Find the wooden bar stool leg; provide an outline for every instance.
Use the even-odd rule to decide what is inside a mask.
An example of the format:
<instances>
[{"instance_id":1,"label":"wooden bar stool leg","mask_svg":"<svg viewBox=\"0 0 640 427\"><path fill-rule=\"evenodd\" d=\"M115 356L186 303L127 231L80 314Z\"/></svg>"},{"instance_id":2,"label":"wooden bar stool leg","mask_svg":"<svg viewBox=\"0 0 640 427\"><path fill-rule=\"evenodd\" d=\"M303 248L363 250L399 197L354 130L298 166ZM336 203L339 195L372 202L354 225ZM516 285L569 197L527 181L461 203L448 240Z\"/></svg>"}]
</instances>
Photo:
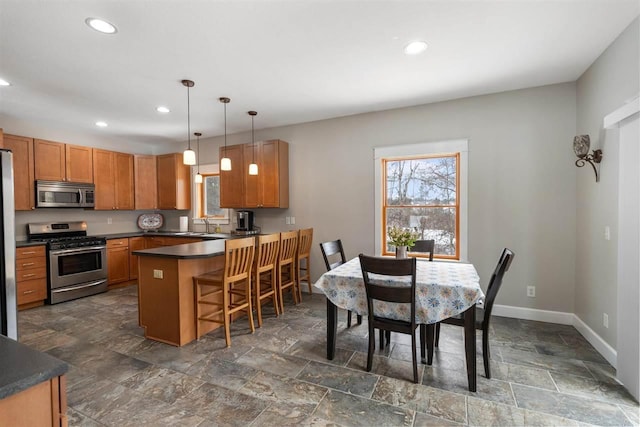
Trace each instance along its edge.
<instances>
[{"instance_id":1,"label":"wooden bar stool leg","mask_svg":"<svg viewBox=\"0 0 640 427\"><path fill-rule=\"evenodd\" d=\"M246 291L246 299L248 304L247 315L249 317L249 321L251 332L251 333L255 333L255 328L253 316L252 299L251 284L251 280L250 276L245 280L247 280Z\"/></svg>"},{"instance_id":2,"label":"wooden bar stool leg","mask_svg":"<svg viewBox=\"0 0 640 427\"><path fill-rule=\"evenodd\" d=\"M279 296L277 288L276 275L276 270L272 268L271 272L272 278L271 276L271 281L273 294L272 298L276 315L278 317L281 313L279 306Z\"/></svg>"},{"instance_id":3,"label":"wooden bar stool leg","mask_svg":"<svg viewBox=\"0 0 640 427\"><path fill-rule=\"evenodd\" d=\"M224 303L223 309L224 321L225 335L226 347L230 347L231 344L230 331L231 316L229 307L231 302L230 299L230 289L225 287L223 294L223 305Z\"/></svg>"}]
</instances>

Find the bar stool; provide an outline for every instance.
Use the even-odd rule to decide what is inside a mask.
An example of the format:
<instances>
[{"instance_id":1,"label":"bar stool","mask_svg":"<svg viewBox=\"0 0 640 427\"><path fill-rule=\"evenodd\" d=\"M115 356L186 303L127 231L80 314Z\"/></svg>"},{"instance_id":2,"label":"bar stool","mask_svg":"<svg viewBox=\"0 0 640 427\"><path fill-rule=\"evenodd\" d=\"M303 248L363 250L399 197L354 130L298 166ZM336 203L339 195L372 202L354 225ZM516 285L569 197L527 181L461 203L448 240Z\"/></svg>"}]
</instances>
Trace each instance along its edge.
<instances>
[{"instance_id":1,"label":"bar stool","mask_svg":"<svg viewBox=\"0 0 640 427\"><path fill-rule=\"evenodd\" d=\"M310 274L310 254L313 236L313 228L299 230L299 234L296 269L298 288L299 299L302 300L301 289L303 280L307 282L309 291L309 294L312 294L312 286Z\"/></svg>"},{"instance_id":2,"label":"bar stool","mask_svg":"<svg viewBox=\"0 0 640 427\"><path fill-rule=\"evenodd\" d=\"M280 233L258 236L256 254L253 272L253 290L258 322L258 327L262 327L262 302L267 299L271 298L273 302L276 316L279 316L280 312L279 307L276 274L280 241Z\"/></svg>"},{"instance_id":3,"label":"bar stool","mask_svg":"<svg viewBox=\"0 0 640 427\"><path fill-rule=\"evenodd\" d=\"M278 259L277 271L278 293L278 297L280 305L280 312L284 314L284 291L290 288L295 304L299 303L298 285L296 281L296 262L298 238L298 231L280 232L280 249Z\"/></svg>"},{"instance_id":4,"label":"bar stool","mask_svg":"<svg viewBox=\"0 0 640 427\"><path fill-rule=\"evenodd\" d=\"M234 314L241 311L246 311L251 332L255 331L252 312L251 283L251 271L255 250L255 237L249 237L238 239L225 240L225 263L223 268L193 277L195 300L195 311L196 333L198 339L201 335L201 322L211 322L224 325L225 331L225 338L227 347L231 346L230 329L230 323ZM208 310L207 307L214 307L213 311Z\"/></svg>"}]
</instances>

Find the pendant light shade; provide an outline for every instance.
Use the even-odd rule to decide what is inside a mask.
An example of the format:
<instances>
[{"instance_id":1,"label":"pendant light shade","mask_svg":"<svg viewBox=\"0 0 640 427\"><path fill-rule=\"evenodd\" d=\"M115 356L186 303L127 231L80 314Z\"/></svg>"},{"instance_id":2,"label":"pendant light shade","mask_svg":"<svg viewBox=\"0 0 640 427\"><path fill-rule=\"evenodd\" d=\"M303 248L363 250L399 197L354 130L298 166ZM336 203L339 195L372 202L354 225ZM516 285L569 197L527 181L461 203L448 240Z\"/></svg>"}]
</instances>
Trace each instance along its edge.
<instances>
[{"instance_id":1,"label":"pendant light shade","mask_svg":"<svg viewBox=\"0 0 640 427\"><path fill-rule=\"evenodd\" d=\"M190 144L190 133L191 135L190 128L190 88L194 86L194 82L190 80L182 80L182 84L187 87L187 96L188 118L188 149L183 152L183 164L188 165L196 165L196 156L195 152L191 149Z\"/></svg>"},{"instance_id":2,"label":"pendant light shade","mask_svg":"<svg viewBox=\"0 0 640 427\"><path fill-rule=\"evenodd\" d=\"M254 126L254 118L257 114L257 112L255 111L250 111L247 113L251 116L252 136L252 162L249 166L249 172L248 170L249 175L258 175L258 166L256 162L255 161L255 149Z\"/></svg>"},{"instance_id":3,"label":"pendant light shade","mask_svg":"<svg viewBox=\"0 0 640 427\"><path fill-rule=\"evenodd\" d=\"M231 171L232 167L231 163L231 159L227 157L226 153L227 141L226 118L226 105L230 102L230 98L224 97L220 97L219 101L224 104L224 144L225 142L224 151L224 155L220 162L220 170L225 171Z\"/></svg>"},{"instance_id":4,"label":"pendant light shade","mask_svg":"<svg viewBox=\"0 0 640 427\"><path fill-rule=\"evenodd\" d=\"M195 132L194 134L197 138L197 172L195 176L194 181L195 183L199 184L203 182L203 178L201 174L199 172L199 138L202 134L199 132Z\"/></svg>"}]
</instances>

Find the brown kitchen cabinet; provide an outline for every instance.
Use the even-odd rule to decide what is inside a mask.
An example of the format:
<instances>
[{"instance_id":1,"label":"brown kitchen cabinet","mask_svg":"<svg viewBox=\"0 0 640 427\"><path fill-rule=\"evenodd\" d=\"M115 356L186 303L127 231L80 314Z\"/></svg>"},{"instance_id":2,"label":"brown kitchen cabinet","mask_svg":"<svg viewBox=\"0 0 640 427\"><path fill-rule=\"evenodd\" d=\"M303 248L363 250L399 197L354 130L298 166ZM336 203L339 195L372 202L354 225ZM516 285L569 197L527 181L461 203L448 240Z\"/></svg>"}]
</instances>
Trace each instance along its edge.
<instances>
[{"instance_id":1,"label":"brown kitchen cabinet","mask_svg":"<svg viewBox=\"0 0 640 427\"><path fill-rule=\"evenodd\" d=\"M145 249L146 247L145 241L145 237L130 237L129 240L129 279L133 280L138 278L138 256L132 254L133 251Z\"/></svg>"},{"instance_id":2,"label":"brown kitchen cabinet","mask_svg":"<svg viewBox=\"0 0 640 427\"><path fill-rule=\"evenodd\" d=\"M220 170L220 206L224 208L240 208L244 207L244 188L245 182L243 162L243 157L244 145L235 145L233 146L221 147L219 152L220 158L227 157L231 160L232 169L229 171L224 171Z\"/></svg>"},{"instance_id":3,"label":"brown kitchen cabinet","mask_svg":"<svg viewBox=\"0 0 640 427\"><path fill-rule=\"evenodd\" d=\"M151 236L146 238L146 248L153 248L183 244L199 242L203 240L199 238L182 237L162 236Z\"/></svg>"},{"instance_id":4,"label":"brown kitchen cabinet","mask_svg":"<svg viewBox=\"0 0 640 427\"><path fill-rule=\"evenodd\" d=\"M288 143L280 140L269 140L244 145L243 173L245 181L244 201L243 208L256 208L260 207L271 208L289 208L289 202ZM258 175L248 175L249 166L254 160L258 166Z\"/></svg>"},{"instance_id":5,"label":"brown kitchen cabinet","mask_svg":"<svg viewBox=\"0 0 640 427\"><path fill-rule=\"evenodd\" d=\"M46 251L44 245L38 245L16 248L16 288L18 309L21 310L42 305L47 297L47 272Z\"/></svg>"},{"instance_id":6,"label":"brown kitchen cabinet","mask_svg":"<svg viewBox=\"0 0 640 427\"><path fill-rule=\"evenodd\" d=\"M222 208L289 208L289 190L288 143L280 140L269 140L248 144L236 145L227 147L227 156L232 160L232 171L220 171L220 203ZM258 175L252 176L248 174L249 164L255 161L258 166ZM224 156L224 147L220 147L220 157Z\"/></svg>"},{"instance_id":7,"label":"brown kitchen cabinet","mask_svg":"<svg viewBox=\"0 0 640 427\"><path fill-rule=\"evenodd\" d=\"M134 209L134 197L133 192L134 184L133 155L105 150L97 149L93 149L93 178L95 185L95 210L130 210Z\"/></svg>"},{"instance_id":8,"label":"brown kitchen cabinet","mask_svg":"<svg viewBox=\"0 0 640 427\"><path fill-rule=\"evenodd\" d=\"M38 139L34 139L34 174L36 180L66 181L71 182L93 183L93 149L90 147L79 146L57 142Z\"/></svg>"},{"instance_id":9,"label":"brown kitchen cabinet","mask_svg":"<svg viewBox=\"0 0 640 427\"><path fill-rule=\"evenodd\" d=\"M153 209L157 209L158 205L157 188L158 184L157 179L157 160L155 155L134 155L134 165L135 199L134 204L136 210Z\"/></svg>"},{"instance_id":10,"label":"brown kitchen cabinet","mask_svg":"<svg viewBox=\"0 0 640 427\"><path fill-rule=\"evenodd\" d=\"M24 390L0 400L0 426L42 426L68 427L66 384L66 375L60 375L41 382Z\"/></svg>"},{"instance_id":11,"label":"brown kitchen cabinet","mask_svg":"<svg viewBox=\"0 0 640 427\"><path fill-rule=\"evenodd\" d=\"M32 138L14 135L5 134L3 140L2 146L7 149L10 149L13 153L14 185L14 192L15 210L30 210L35 209L34 166L34 144Z\"/></svg>"},{"instance_id":12,"label":"brown kitchen cabinet","mask_svg":"<svg viewBox=\"0 0 640 427\"><path fill-rule=\"evenodd\" d=\"M170 209L185 210L191 208L191 196L190 167L183 164L182 157L182 153L172 153L174 154L157 155L157 185L158 209Z\"/></svg>"},{"instance_id":13,"label":"brown kitchen cabinet","mask_svg":"<svg viewBox=\"0 0 640 427\"><path fill-rule=\"evenodd\" d=\"M121 238L119 239L111 239L107 240L107 256L108 284L109 286L120 283L129 281L130 270L129 263L130 258L129 249L129 238Z\"/></svg>"}]
</instances>

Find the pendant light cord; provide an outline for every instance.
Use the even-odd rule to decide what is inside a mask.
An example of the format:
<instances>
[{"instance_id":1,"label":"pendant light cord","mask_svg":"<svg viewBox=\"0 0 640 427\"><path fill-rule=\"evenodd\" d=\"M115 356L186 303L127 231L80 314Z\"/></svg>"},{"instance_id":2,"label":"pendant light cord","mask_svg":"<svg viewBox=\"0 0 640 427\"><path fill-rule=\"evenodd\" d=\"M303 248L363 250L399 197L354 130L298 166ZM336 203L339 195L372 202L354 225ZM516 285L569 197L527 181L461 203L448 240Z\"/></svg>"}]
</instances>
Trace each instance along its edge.
<instances>
[{"instance_id":1,"label":"pendant light cord","mask_svg":"<svg viewBox=\"0 0 640 427\"><path fill-rule=\"evenodd\" d=\"M225 156L226 158L227 139L227 129L226 125L227 119L226 108L226 103L224 103L224 133L225 151Z\"/></svg>"},{"instance_id":2,"label":"pendant light cord","mask_svg":"<svg viewBox=\"0 0 640 427\"><path fill-rule=\"evenodd\" d=\"M255 163L255 147L254 128L254 115L251 115L252 125L252 145L253 143L252 152L252 163L256 164Z\"/></svg>"},{"instance_id":3,"label":"pendant light cord","mask_svg":"<svg viewBox=\"0 0 640 427\"><path fill-rule=\"evenodd\" d=\"M190 143L190 133L191 135L190 128L190 86L187 86L188 100L188 149L191 150Z\"/></svg>"}]
</instances>

